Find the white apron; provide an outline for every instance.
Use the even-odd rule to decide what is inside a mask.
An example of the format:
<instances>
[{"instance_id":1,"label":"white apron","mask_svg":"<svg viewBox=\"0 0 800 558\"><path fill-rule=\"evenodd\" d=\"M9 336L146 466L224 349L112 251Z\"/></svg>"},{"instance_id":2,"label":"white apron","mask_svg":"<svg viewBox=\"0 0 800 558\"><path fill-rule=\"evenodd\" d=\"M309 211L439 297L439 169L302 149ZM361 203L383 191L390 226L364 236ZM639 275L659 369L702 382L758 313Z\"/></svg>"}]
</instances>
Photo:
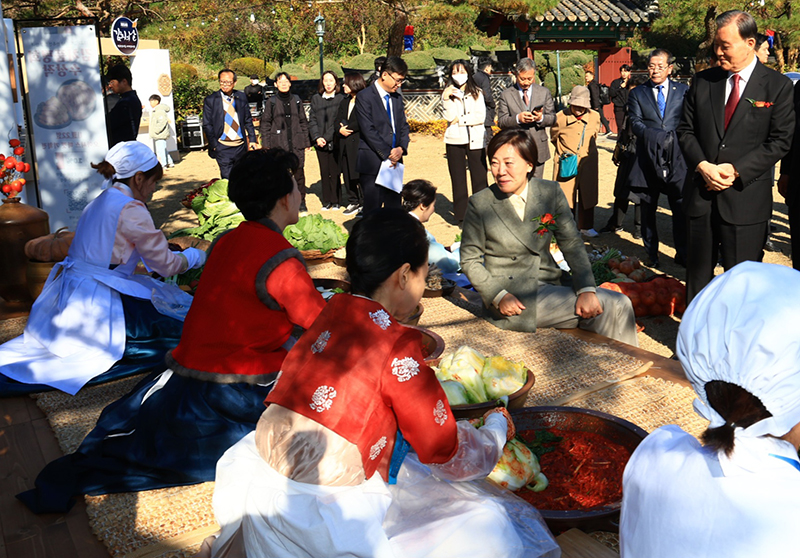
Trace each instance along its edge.
<instances>
[{"instance_id":1,"label":"white apron","mask_svg":"<svg viewBox=\"0 0 800 558\"><path fill-rule=\"evenodd\" d=\"M122 357L125 348L126 332L123 308L120 293L143 299L150 299L153 291L168 288L164 283L145 276L132 276L140 257L135 249L128 262L109 270L114 245L118 220L123 207L132 201L131 197L114 188L108 188L87 206L82 214L67 258L54 266L40 295L34 303L23 334L0 347L0 373L19 382L30 384L41 383L74 395L91 379L107 370Z\"/></svg>"}]
</instances>

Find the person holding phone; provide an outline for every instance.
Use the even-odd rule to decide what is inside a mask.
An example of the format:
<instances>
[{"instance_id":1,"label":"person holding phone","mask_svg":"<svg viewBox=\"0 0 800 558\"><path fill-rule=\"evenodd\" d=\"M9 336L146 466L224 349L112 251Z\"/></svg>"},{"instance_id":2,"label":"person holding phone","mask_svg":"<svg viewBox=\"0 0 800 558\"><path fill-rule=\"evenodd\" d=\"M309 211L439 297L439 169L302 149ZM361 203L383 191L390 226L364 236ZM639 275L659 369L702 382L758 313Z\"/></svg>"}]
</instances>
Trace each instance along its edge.
<instances>
[{"instance_id":1,"label":"person holding phone","mask_svg":"<svg viewBox=\"0 0 800 558\"><path fill-rule=\"evenodd\" d=\"M502 92L497 103L497 122L501 129L521 128L526 131L535 142L537 148L538 158L533 176L537 178L544 178L544 164L550 158L549 141L546 129L554 124L556 117L553 99L548 89L535 83L536 69L534 61L529 58L523 58L517 63L515 72L516 84Z\"/></svg>"},{"instance_id":2,"label":"person holding phone","mask_svg":"<svg viewBox=\"0 0 800 558\"><path fill-rule=\"evenodd\" d=\"M488 170L484 145L484 125L486 106L481 88L474 81L471 66L464 60L455 60L450 66L448 83L442 94L444 117L449 123L444 135L448 165L453 191L453 213L459 224L463 222L467 207L468 194L466 173L469 166L473 194L488 186L487 174Z\"/></svg>"}]
</instances>

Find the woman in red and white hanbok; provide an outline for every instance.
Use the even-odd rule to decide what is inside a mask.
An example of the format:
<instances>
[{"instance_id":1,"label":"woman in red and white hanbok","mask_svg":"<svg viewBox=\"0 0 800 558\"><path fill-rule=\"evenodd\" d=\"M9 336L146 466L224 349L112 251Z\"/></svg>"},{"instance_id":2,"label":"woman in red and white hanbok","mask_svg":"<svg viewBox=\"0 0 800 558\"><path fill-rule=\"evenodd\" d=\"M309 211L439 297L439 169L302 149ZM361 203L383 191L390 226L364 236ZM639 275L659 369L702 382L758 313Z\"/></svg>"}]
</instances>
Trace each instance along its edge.
<instances>
[{"instance_id":1,"label":"woman in red and white hanbok","mask_svg":"<svg viewBox=\"0 0 800 558\"><path fill-rule=\"evenodd\" d=\"M422 355L419 332L397 322L412 312L423 293L427 271L427 241L422 225L403 211L383 209L369 215L355 225L347 247L347 265L354 291L368 296L337 294L289 353L256 430L226 452L218 462L214 506L222 531L212 546L213 557L384 557L543 556L557 547L533 508L487 483L444 482L484 479L497 463L513 426L506 412L494 412L486 416L486 426L478 430L466 422L456 422L441 386ZM398 251L381 250L388 241L404 248ZM414 452L403 458L408 443Z\"/></svg>"}]
</instances>

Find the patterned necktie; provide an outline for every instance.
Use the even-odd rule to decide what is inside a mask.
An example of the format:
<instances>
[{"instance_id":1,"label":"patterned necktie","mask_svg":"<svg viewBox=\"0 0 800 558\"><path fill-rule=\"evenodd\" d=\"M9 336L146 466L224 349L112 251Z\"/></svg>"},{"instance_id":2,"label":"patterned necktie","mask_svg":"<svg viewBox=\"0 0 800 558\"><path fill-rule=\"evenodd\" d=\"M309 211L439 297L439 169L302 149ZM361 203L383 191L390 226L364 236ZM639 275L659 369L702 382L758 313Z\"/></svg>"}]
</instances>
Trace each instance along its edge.
<instances>
[{"instance_id":1,"label":"patterned necktie","mask_svg":"<svg viewBox=\"0 0 800 558\"><path fill-rule=\"evenodd\" d=\"M725 117L724 124L726 130L734 113L740 97L739 84L740 77L737 73L732 75L733 83L732 89L725 106Z\"/></svg>"},{"instance_id":2,"label":"patterned necktie","mask_svg":"<svg viewBox=\"0 0 800 558\"><path fill-rule=\"evenodd\" d=\"M659 85L658 88L657 99L657 103L661 118L663 119L665 112L666 103L663 91L663 85Z\"/></svg>"},{"instance_id":3,"label":"patterned necktie","mask_svg":"<svg viewBox=\"0 0 800 558\"><path fill-rule=\"evenodd\" d=\"M529 104L528 91L529 90L526 89L522 90L523 103L527 110L527 108Z\"/></svg>"},{"instance_id":4,"label":"patterned necktie","mask_svg":"<svg viewBox=\"0 0 800 558\"><path fill-rule=\"evenodd\" d=\"M223 135L220 139L224 141L234 141L242 138L239 124L233 97L228 98L223 95L223 102L225 111Z\"/></svg>"},{"instance_id":5,"label":"patterned necktie","mask_svg":"<svg viewBox=\"0 0 800 558\"><path fill-rule=\"evenodd\" d=\"M387 93L385 96L387 115L388 114L390 122L392 125L393 133L392 131L393 139L392 144L392 148L396 147L396 133L394 129L394 124L392 120L392 114L390 100L390 94Z\"/></svg>"}]
</instances>

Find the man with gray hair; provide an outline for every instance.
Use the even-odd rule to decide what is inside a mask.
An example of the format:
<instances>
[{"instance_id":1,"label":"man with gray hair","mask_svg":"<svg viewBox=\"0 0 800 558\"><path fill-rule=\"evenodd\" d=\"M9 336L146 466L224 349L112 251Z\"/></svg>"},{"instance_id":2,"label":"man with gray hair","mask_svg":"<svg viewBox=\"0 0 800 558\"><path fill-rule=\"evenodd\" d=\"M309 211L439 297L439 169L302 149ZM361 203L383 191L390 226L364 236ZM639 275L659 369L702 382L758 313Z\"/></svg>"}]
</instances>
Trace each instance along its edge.
<instances>
[{"instance_id":1,"label":"man with gray hair","mask_svg":"<svg viewBox=\"0 0 800 558\"><path fill-rule=\"evenodd\" d=\"M534 141L538 152L538 163L534 170L534 176L539 179L543 178L545 162L550 158L549 141L546 129L554 124L556 119L553 99L548 89L535 83L536 70L534 61L529 58L521 58L515 68L516 84L502 92L497 103L497 116L498 124L501 129L518 128L525 129Z\"/></svg>"},{"instance_id":2,"label":"man with gray hair","mask_svg":"<svg viewBox=\"0 0 800 558\"><path fill-rule=\"evenodd\" d=\"M718 16L714 47L720 65L696 74L685 97L683 116L677 130L681 147L688 169L684 192L687 221L687 303L711 280L720 254L726 271L744 260L761 261L772 212L772 168L790 149L795 123L792 82L786 77L758 62L755 53L757 26L753 16L734 9Z\"/></svg>"}]
</instances>

